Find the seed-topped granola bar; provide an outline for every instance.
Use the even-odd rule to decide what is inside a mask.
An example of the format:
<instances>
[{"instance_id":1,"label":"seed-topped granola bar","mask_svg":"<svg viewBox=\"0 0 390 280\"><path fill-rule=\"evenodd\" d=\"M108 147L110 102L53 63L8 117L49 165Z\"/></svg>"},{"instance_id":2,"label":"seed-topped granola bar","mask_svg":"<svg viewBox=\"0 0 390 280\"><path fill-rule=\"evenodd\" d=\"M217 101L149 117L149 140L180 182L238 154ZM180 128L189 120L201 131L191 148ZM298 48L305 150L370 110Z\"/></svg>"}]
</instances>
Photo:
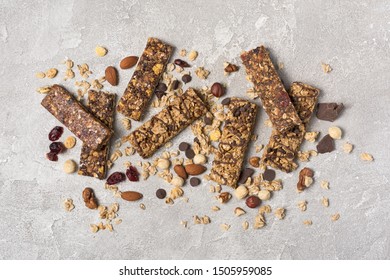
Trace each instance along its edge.
<instances>
[{"instance_id":1,"label":"seed-topped granola bar","mask_svg":"<svg viewBox=\"0 0 390 280\"><path fill-rule=\"evenodd\" d=\"M254 84L254 88L259 94L263 107L268 115L275 129L279 131L285 131L297 125L301 125L301 121L293 105L271 60L269 53L263 45L247 52L241 53L241 58L243 63L246 68L247 78Z\"/></svg>"},{"instance_id":2,"label":"seed-topped granola bar","mask_svg":"<svg viewBox=\"0 0 390 280\"><path fill-rule=\"evenodd\" d=\"M107 165L107 160L109 152L109 145L108 143L97 149L92 149L83 143L80 156L79 172L78 170L79 175L95 177L100 179L104 179L106 175ZM88 97L88 107L91 113L103 123L112 130L113 126L114 116L115 102L115 94L110 93L101 91L99 92L93 90L89 90Z\"/></svg>"},{"instance_id":3,"label":"seed-topped granola bar","mask_svg":"<svg viewBox=\"0 0 390 280\"><path fill-rule=\"evenodd\" d=\"M125 91L117 106L117 110L125 116L138 121L140 120L148 104L166 66L173 51L173 47L163 42L156 38L149 38L145 50L140 58L133 75L127 86Z\"/></svg>"},{"instance_id":4,"label":"seed-topped granola bar","mask_svg":"<svg viewBox=\"0 0 390 280\"><path fill-rule=\"evenodd\" d=\"M110 129L94 116L64 88L59 85L54 85L50 87L50 91L41 102L41 105L45 108L62 123L86 145L92 149L98 149L108 142L111 136L112 132Z\"/></svg>"},{"instance_id":5,"label":"seed-topped granola bar","mask_svg":"<svg viewBox=\"0 0 390 280\"><path fill-rule=\"evenodd\" d=\"M306 127L314 111L319 94L319 90L309 85L295 81L291 86L289 93L291 100L299 115L302 121L302 125L298 125L287 131L283 132L278 131L275 129L273 130L268 144L265 149L262 159L263 163L285 172L290 172L296 169L298 165L294 161L294 160L302 142L306 131Z\"/></svg>"},{"instance_id":6,"label":"seed-topped granola bar","mask_svg":"<svg viewBox=\"0 0 390 280\"><path fill-rule=\"evenodd\" d=\"M246 100L238 98L227 98L222 101L223 105L227 106L228 110L225 123L219 143L218 150L215 155L210 175L210 179L220 184L228 185L232 187L236 187L240 174L246 150L251 137L253 128L256 120L257 109L257 105Z\"/></svg>"},{"instance_id":7,"label":"seed-topped granola bar","mask_svg":"<svg viewBox=\"0 0 390 280\"><path fill-rule=\"evenodd\" d=\"M207 112L207 107L193 88L188 88L184 94L175 96L171 103L165 108L146 122L127 137L129 141L141 157L146 158L151 156L162 146L197 119L202 116Z\"/></svg>"}]
</instances>

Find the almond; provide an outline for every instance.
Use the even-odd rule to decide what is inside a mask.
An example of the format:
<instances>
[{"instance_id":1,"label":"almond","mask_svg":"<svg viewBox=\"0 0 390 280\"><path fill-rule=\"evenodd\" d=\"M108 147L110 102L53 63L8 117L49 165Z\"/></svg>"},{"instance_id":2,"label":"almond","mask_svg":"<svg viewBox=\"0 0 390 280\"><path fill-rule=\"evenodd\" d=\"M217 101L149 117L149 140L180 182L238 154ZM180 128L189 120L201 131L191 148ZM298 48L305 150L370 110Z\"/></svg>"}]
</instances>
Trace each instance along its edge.
<instances>
[{"instance_id":1,"label":"almond","mask_svg":"<svg viewBox=\"0 0 390 280\"><path fill-rule=\"evenodd\" d=\"M199 164L189 164L185 166L185 171L190 175L199 175L206 171L206 167L203 166Z\"/></svg>"},{"instance_id":2,"label":"almond","mask_svg":"<svg viewBox=\"0 0 390 280\"><path fill-rule=\"evenodd\" d=\"M118 83L118 77L117 70L112 66L110 66L106 68L105 73L105 78L112 86L116 86Z\"/></svg>"},{"instance_id":3,"label":"almond","mask_svg":"<svg viewBox=\"0 0 390 280\"><path fill-rule=\"evenodd\" d=\"M129 56L124 58L123 58L120 63L120 68L123 69L128 69L132 67L137 64L138 58L137 56Z\"/></svg>"},{"instance_id":4,"label":"almond","mask_svg":"<svg viewBox=\"0 0 390 280\"><path fill-rule=\"evenodd\" d=\"M133 191L126 191L121 193L121 198L128 201L136 201L142 198L144 196L141 193Z\"/></svg>"},{"instance_id":5,"label":"almond","mask_svg":"<svg viewBox=\"0 0 390 280\"><path fill-rule=\"evenodd\" d=\"M184 167L182 166L184 165L175 165L174 168L174 170L178 176L184 179L187 179L188 177L188 175Z\"/></svg>"}]
</instances>

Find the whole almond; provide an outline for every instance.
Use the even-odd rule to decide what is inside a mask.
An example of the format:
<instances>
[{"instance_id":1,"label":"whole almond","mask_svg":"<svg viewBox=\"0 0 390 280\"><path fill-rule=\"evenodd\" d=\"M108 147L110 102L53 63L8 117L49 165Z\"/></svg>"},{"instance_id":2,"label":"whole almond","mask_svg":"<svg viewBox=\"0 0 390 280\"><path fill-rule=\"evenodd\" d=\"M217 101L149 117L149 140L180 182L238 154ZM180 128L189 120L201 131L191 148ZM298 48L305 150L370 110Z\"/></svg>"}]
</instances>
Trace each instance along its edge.
<instances>
[{"instance_id":1,"label":"whole almond","mask_svg":"<svg viewBox=\"0 0 390 280\"><path fill-rule=\"evenodd\" d=\"M121 198L127 201L136 201L142 198L144 196L141 193L133 191L126 191L121 193Z\"/></svg>"},{"instance_id":2,"label":"whole almond","mask_svg":"<svg viewBox=\"0 0 390 280\"><path fill-rule=\"evenodd\" d=\"M112 66L110 66L106 68L105 73L105 78L112 86L116 86L118 83L118 77L117 70Z\"/></svg>"},{"instance_id":3,"label":"whole almond","mask_svg":"<svg viewBox=\"0 0 390 280\"><path fill-rule=\"evenodd\" d=\"M180 177L184 179L184 180L188 178L188 175L184 167L182 166L184 165L177 164L179 165L175 165L174 168L175 173Z\"/></svg>"},{"instance_id":4,"label":"whole almond","mask_svg":"<svg viewBox=\"0 0 390 280\"><path fill-rule=\"evenodd\" d=\"M128 69L132 67L137 64L138 58L137 56L129 56L124 58L123 58L120 63L120 68L123 69Z\"/></svg>"},{"instance_id":5,"label":"whole almond","mask_svg":"<svg viewBox=\"0 0 390 280\"><path fill-rule=\"evenodd\" d=\"M202 166L204 165L196 164L189 164L185 166L185 171L190 175L199 175L206 171L206 167Z\"/></svg>"}]
</instances>

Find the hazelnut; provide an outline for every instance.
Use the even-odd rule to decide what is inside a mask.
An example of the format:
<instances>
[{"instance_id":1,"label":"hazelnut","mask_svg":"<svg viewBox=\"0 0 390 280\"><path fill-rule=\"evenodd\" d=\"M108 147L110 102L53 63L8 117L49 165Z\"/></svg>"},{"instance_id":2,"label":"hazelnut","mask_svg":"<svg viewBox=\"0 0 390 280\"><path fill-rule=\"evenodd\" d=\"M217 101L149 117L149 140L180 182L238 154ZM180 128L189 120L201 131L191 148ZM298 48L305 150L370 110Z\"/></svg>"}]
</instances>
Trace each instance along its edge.
<instances>
[{"instance_id":1,"label":"hazelnut","mask_svg":"<svg viewBox=\"0 0 390 280\"><path fill-rule=\"evenodd\" d=\"M174 186L179 188L183 186L184 184L184 179L180 177L174 177L171 181L170 183Z\"/></svg>"},{"instance_id":2,"label":"hazelnut","mask_svg":"<svg viewBox=\"0 0 390 280\"><path fill-rule=\"evenodd\" d=\"M328 132L331 138L332 137L334 139L341 139L342 135L342 131L339 127L333 126L331 127L329 127Z\"/></svg>"},{"instance_id":3,"label":"hazelnut","mask_svg":"<svg viewBox=\"0 0 390 280\"><path fill-rule=\"evenodd\" d=\"M170 166L170 161L168 159L160 158L159 160L158 158L157 167L163 170L165 170L169 168Z\"/></svg>"},{"instance_id":4,"label":"hazelnut","mask_svg":"<svg viewBox=\"0 0 390 280\"><path fill-rule=\"evenodd\" d=\"M77 163L76 165L75 161L71 160L66 160L64 164L63 169L65 173L70 174L75 172L77 168Z\"/></svg>"},{"instance_id":5,"label":"hazelnut","mask_svg":"<svg viewBox=\"0 0 390 280\"><path fill-rule=\"evenodd\" d=\"M249 160L250 165L253 167L258 168L260 165L260 157L254 156L255 157L251 157Z\"/></svg>"},{"instance_id":6,"label":"hazelnut","mask_svg":"<svg viewBox=\"0 0 390 280\"><path fill-rule=\"evenodd\" d=\"M202 154L198 154L194 156L193 160L194 164L205 164L207 161L207 159L205 155Z\"/></svg>"},{"instance_id":7,"label":"hazelnut","mask_svg":"<svg viewBox=\"0 0 390 280\"><path fill-rule=\"evenodd\" d=\"M246 205L250 208L255 208L259 206L261 202L260 198L256 196L252 195L253 196L249 196L246 200Z\"/></svg>"},{"instance_id":8,"label":"hazelnut","mask_svg":"<svg viewBox=\"0 0 390 280\"><path fill-rule=\"evenodd\" d=\"M86 206L90 209L96 209L98 208L98 204L96 198L94 194L93 189L86 187L88 188L85 188L82 194L82 196Z\"/></svg>"},{"instance_id":9,"label":"hazelnut","mask_svg":"<svg viewBox=\"0 0 390 280\"><path fill-rule=\"evenodd\" d=\"M242 199L246 197L248 194L248 190L246 186L242 185L238 186L234 191L234 194L238 199Z\"/></svg>"}]
</instances>

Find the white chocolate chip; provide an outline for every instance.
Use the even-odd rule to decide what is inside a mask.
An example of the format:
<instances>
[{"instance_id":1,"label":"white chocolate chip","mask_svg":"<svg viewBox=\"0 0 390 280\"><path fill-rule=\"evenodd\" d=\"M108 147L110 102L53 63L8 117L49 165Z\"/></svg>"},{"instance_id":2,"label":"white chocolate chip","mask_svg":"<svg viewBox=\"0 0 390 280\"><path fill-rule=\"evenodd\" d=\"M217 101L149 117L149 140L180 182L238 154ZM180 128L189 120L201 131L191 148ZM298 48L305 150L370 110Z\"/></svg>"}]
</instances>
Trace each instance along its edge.
<instances>
[{"instance_id":1,"label":"white chocolate chip","mask_svg":"<svg viewBox=\"0 0 390 280\"><path fill-rule=\"evenodd\" d=\"M342 135L342 131L339 127L333 126L328 129L328 131L329 135L334 139L341 139Z\"/></svg>"},{"instance_id":2,"label":"white chocolate chip","mask_svg":"<svg viewBox=\"0 0 390 280\"><path fill-rule=\"evenodd\" d=\"M205 157L203 154L197 154L193 159L194 164L205 164L207 161L206 155Z\"/></svg>"},{"instance_id":3,"label":"white chocolate chip","mask_svg":"<svg viewBox=\"0 0 390 280\"><path fill-rule=\"evenodd\" d=\"M164 158L159 158L161 159L158 159L157 167L160 169L165 170L169 168L170 166L170 162L169 160Z\"/></svg>"},{"instance_id":4,"label":"white chocolate chip","mask_svg":"<svg viewBox=\"0 0 390 280\"><path fill-rule=\"evenodd\" d=\"M238 199L242 199L246 197L248 194L248 190L246 186L242 185L238 186L234 191L234 194Z\"/></svg>"},{"instance_id":5,"label":"white chocolate chip","mask_svg":"<svg viewBox=\"0 0 390 280\"><path fill-rule=\"evenodd\" d=\"M184 184L184 179L180 177L176 176L170 181L172 182L170 182L173 186L178 187L179 187L179 188L183 186Z\"/></svg>"},{"instance_id":6,"label":"white chocolate chip","mask_svg":"<svg viewBox=\"0 0 390 280\"><path fill-rule=\"evenodd\" d=\"M347 142L343 145L343 148L344 152L349 154L350 153L351 153L353 149L353 145L351 143Z\"/></svg>"},{"instance_id":7,"label":"white chocolate chip","mask_svg":"<svg viewBox=\"0 0 390 280\"><path fill-rule=\"evenodd\" d=\"M75 172L77 167L76 163L72 160L66 160L64 164L63 169L65 173L70 174Z\"/></svg>"}]
</instances>

